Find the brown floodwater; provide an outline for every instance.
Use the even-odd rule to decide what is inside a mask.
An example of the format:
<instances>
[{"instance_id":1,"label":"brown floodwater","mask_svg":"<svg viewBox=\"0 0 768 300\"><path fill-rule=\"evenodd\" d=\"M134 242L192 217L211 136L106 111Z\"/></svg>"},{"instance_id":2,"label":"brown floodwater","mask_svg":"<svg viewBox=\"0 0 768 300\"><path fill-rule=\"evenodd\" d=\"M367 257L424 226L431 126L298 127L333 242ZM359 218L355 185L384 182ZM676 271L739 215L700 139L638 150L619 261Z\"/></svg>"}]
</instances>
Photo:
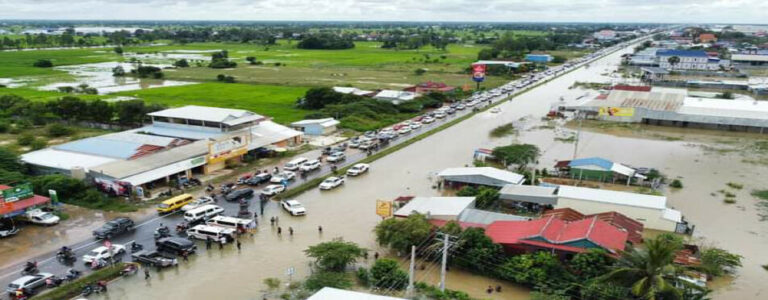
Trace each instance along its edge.
<instances>
[{"instance_id":1,"label":"brown floodwater","mask_svg":"<svg viewBox=\"0 0 768 300\"><path fill-rule=\"evenodd\" d=\"M177 268L153 274L148 282L137 276L124 279L113 284L104 299L259 299L265 293L264 278L276 277L287 283L286 270L295 267L294 279L300 279L309 274L311 261L302 253L308 246L337 237L357 243L373 251L384 252L375 242L372 229L381 219L375 215L375 201L405 195L438 195L431 187L435 173L445 168L471 164L473 149L488 148L516 141L537 144L543 151L538 167L551 167L556 160L569 159L573 156L574 143L554 141L564 128L542 128L541 118L561 95L568 101L589 91L567 88L577 81L611 82L616 79L601 74L610 74L626 49L592 64L589 68L575 71L500 106L502 113L485 112L372 163L370 173L358 178L349 178L344 187L331 191L310 190L296 198L307 207L308 215L304 217L291 217L280 210L274 202L266 209L266 218L277 214L284 230L282 237L262 219L262 225L254 235L243 240L243 250L239 252L230 246L202 252ZM637 166L656 167L672 178L680 178L685 186L682 190L667 193L669 205L679 209L696 227L695 236L704 239L705 243L716 245L744 256L744 267L739 269L733 280L719 285L714 295L716 299L760 299L766 288L763 283L766 272L759 266L766 263L764 253L768 252L767 223L759 221L754 199L749 195L750 190L765 187L761 175L766 174L767 165L742 162L746 153L714 151L683 140L669 140L583 131L579 145L578 157L599 156ZM488 298L484 288L498 283L490 279L457 270L451 270L447 277L447 288L468 291L473 297ZM494 139L487 135L492 128L514 121L523 128L518 136ZM744 189L732 191L737 195L737 204L725 205L720 194L711 195L731 181L744 184ZM501 294L491 294L496 299L528 299L527 289L506 283ZM437 284L437 268L429 268L417 273L416 279ZM294 236L288 236L285 230L289 225L296 230ZM713 132L713 136L729 137L727 132ZM323 235L317 232L317 225L323 225Z\"/></svg>"}]
</instances>

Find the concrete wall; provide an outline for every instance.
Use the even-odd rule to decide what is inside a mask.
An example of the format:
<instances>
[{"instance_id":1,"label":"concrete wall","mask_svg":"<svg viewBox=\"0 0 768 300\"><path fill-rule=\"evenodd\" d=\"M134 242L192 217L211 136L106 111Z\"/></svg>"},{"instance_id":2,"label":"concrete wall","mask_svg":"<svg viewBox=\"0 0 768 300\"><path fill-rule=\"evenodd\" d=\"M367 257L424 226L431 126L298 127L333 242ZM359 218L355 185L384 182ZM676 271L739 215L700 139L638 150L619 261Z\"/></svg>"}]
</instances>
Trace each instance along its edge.
<instances>
[{"instance_id":1,"label":"concrete wall","mask_svg":"<svg viewBox=\"0 0 768 300\"><path fill-rule=\"evenodd\" d=\"M555 208L571 208L580 212L586 215L614 211L621 213L644 224L645 228L674 232L678 223L662 218L663 210L607 203L560 197Z\"/></svg>"}]
</instances>

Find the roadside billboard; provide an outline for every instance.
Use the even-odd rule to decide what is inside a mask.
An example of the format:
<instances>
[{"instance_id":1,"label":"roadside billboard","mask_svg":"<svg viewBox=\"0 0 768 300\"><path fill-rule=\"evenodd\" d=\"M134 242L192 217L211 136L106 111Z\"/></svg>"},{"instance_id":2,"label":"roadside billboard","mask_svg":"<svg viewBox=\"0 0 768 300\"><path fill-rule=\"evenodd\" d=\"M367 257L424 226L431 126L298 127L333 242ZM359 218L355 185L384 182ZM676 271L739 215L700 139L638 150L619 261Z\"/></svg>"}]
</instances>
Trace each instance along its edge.
<instances>
[{"instance_id":1,"label":"roadside billboard","mask_svg":"<svg viewBox=\"0 0 768 300\"><path fill-rule=\"evenodd\" d=\"M376 214L382 217L382 218L386 218L392 216L393 212L392 211L392 201L377 200L376 205Z\"/></svg>"},{"instance_id":2,"label":"roadside billboard","mask_svg":"<svg viewBox=\"0 0 768 300\"><path fill-rule=\"evenodd\" d=\"M485 78L486 70L486 65L482 64L476 64L472 65L472 77L473 81L478 82L483 82Z\"/></svg>"},{"instance_id":3,"label":"roadside billboard","mask_svg":"<svg viewBox=\"0 0 768 300\"><path fill-rule=\"evenodd\" d=\"M598 112L599 116L605 116L626 117L630 117L634 116L634 108L630 107L601 107Z\"/></svg>"},{"instance_id":4,"label":"roadside billboard","mask_svg":"<svg viewBox=\"0 0 768 300\"><path fill-rule=\"evenodd\" d=\"M24 184L19 184L13 187L7 188L9 189L2 190L3 199L5 203L9 203L29 198L34 196L32 185L29 183L22 183Z\"/></svg>"},{"instance_id":5,"label":"roadside billboard","mask_svg":"<svg viewBox=\"0 0 768 300\"><path fill-rule=\"evenodd\" d=\"M212 164L224 161L231 158L238 157L247 153L250 140L248 136L250 132L239 132L241 133L234 134L209 143L209 150L208 163Z\"/></svg>"}]
</instances>

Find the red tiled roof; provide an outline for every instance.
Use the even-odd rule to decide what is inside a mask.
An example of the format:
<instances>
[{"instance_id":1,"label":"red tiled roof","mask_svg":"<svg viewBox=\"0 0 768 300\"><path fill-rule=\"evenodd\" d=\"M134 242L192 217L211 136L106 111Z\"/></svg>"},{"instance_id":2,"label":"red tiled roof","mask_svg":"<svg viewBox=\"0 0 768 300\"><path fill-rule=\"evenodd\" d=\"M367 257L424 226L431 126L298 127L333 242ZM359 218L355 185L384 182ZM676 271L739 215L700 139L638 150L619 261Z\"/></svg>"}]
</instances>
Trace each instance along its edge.
<instances>
[{"instance_id":1,"label":"red tiled roof","mask_svg":"<svg viewBox=\"0 0 768 300\"><path fill-rule=\"evenodd\" d=\"M515 244L528 243L533 238L543 238L552 246L568 246L564 244L585 239L611 252L615 252L624 249L627 238L626 232L594 217L571 222L567 222L553 216L546 218L528 221L498 221L491 224L486 228L486 233L495 243L504 244Z\"/></svg>"},{"instance_id":2,"label":"red tiled roof","mask_svg":"<svg viewBox=\"0 0 768 300\"><path fill-rule=\"evenodd\" d=\"M565 160L563 161L559 161L555 164L555 168L565 168L569 166L571 161L569 160Z\"/></svg>"},{"instance_id":3,"label":"red tiled roof","mask_svg":"<svg viewBox=\"0 0 768 300\"><path fill-rule=\"evenodd\" d=\"M596 216L601 220L610 224L614 226L625 230L628 234L628 240L634 244L638 244L642 242L643 238L642 233L644 229L644 225L643 224L620 213L613 211L604 213L589 215L585 217L589 217Z\"/></svg>"},{"instance_id":4,"label":"red tiled roof","mask_svg":"<svg viewBox=\"0 0 768 300\"><path fill-rule=\"evenodd\" d=\"M571 208L560 208L548 210L543 213L542 218L546 218L551 216L555 216L555 217L568 222L573 221L584 219L585 215Z\"/></svg>"},{"instance_id":5,"label":"red tiled roof","mask_svg":"<svg viewBox=\"0 0 768 300\"><path fill-rule=\"evenodd\" d=\"M651 90L651 86L641 86L621 85L616 85L611 89L615 90L634 91L646 92L650 92Z\"/></svg>"}]
</instances>

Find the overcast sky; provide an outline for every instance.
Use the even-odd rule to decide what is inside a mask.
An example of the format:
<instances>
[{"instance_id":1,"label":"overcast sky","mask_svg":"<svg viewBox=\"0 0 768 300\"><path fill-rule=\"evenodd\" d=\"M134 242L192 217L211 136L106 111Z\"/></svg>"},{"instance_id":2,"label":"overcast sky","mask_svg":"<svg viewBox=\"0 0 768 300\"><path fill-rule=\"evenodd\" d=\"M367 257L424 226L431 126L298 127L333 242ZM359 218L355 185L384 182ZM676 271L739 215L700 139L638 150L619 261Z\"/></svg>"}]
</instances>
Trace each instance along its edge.
<instances>
[{"instance_id":1,"label":"overcast sky","mask_svg":"<svg viewBox=\"0 0 768 300\"><path fill-rule=\"evenodd\" d=\"M330 20L371 21L438 21L557 22L682 22L707 23L768 23L768 0L762 0L189 0L185 1L171 0L0 0L0 19L66 19L121 20Z\"/></svg>"}]
</instances>

